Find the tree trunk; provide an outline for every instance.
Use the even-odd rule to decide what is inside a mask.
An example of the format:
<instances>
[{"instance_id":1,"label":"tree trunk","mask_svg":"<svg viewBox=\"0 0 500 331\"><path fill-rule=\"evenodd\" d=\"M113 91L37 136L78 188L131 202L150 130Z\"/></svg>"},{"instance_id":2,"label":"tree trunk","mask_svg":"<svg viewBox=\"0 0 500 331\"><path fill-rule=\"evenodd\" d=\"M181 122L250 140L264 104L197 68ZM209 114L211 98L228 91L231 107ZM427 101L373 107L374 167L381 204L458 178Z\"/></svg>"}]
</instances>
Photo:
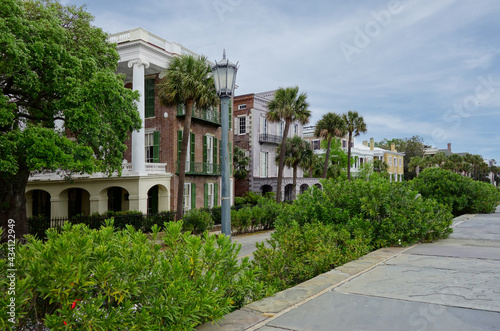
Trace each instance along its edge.
<instances>
[{"instance_id":1,"label":"tree trunk","mask_svg":"<svg viewBox=\"0 0 500 331\"><path fill-rule=\"evenodd\" d=\"M328 163L329 159L332 138L330 137L328 140L328 144L325 157L325 164L324 166L322 178L327 178Z\"/></svg>"},{"instance_id":2,"label":"tree trunk","mask_svg":"<svg viewBox=\"0 0 500 331\"><path fill-rule=\"evenodd\" d=\"M282 182L284 165L286 149L286 142L288 134L290 121L289 119L286 119L281 146L279 163L278 168L277 188L276 195L276 202L279 203L282 201L281 193L282 191Z\"/></svg>"},{"instance_id":3,"label":"tree trunk","mask_svg":"<svg viewBox=\"0 0 500 331\"><path fill-rule=\"evenodd\" d=\"M188 101L185 106L185 115L183 132L183 136L181 146L181 151L180 156L178 161L179 163L178 187L177 194L177 201L176 220L179 220L183 218L183 204L184 188L186 167L187 155L191 123L192 113L193 101Z\"/></svg>"},{"instance_id":4,"label":"tree trunk","mask_svg":"<svg viewBox=\"0 0 500 331\"><path fill-rule=\"evenodd\" d=\"M26 204L25 191L28 179L30 173L25 165L20 165L18 173L13 176L7 176L1 173L0 174L0 213L1 225L3 230L3 234L1 238L1 242L7 242L8 239L16 239L16 241L23 241L23 236L29 233L29 229L26 214ZM11 230L9 235L9 229Z\"/></svg>"},{"instance_id":5,"label":"tree trunk","mask_svg":"<svg viewBox=\"0 0 500 331\"><path fill-rule=\"evenodd\" d=\"M351 146L352 132L349 132L348 139L348 161L347 168L348 180L351 181L351 170L350 172L351 164Z\"/></svg>"},{"instance_id":6,"label":"tree trunk","mask_svg":"<svg viewBox=\"0 0 500 331\"><path fill-rule=\"evenodd\" d=\"M297 170L297 166L294 166L293 169L293 174L292 191L292 200L295 200L296 198L296 188Z\"/></svg>"}]
</instances>

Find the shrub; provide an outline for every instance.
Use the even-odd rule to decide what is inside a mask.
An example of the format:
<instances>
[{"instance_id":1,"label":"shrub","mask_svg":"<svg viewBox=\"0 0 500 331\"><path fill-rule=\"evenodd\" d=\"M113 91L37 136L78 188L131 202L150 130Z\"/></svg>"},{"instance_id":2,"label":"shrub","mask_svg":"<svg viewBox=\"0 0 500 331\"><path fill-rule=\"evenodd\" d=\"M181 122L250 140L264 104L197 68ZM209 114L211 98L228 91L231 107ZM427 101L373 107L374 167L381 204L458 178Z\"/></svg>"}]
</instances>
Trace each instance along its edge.
<instances>
[{"instance_id":1,"label":"shrub","mask_svg":"<svg viewBox=\"0 0 500 331\"><path fill-rule=\"evenodd\" d=\"M295 285L361 256L369 251L368 240L358 233L352 237L346 226L341 225L325 224L315 221L300 226L296 221L289 224L277 226L276 230L267 244L261 243L257 244L257 250L254 254L254 264L262 270L260 277L267 285L277 290L282 290Z\"/></svg>"},{"instance_id":2,"label":"shrub","mask_svg":"<svg viewBox=\"0 0 500 331\"><path fill-rule=\"evenodd\" d=\"M237 261L239 247L227 237L205 234L200 237L181 232L182 222L165 223L163 245L157 244L159 227L153 226L152 241L143 233L127 225L125 230L117 231L109 224L98 230L93 230L82 224L74 225L66 223L61 234L49 229L46 243L29 236L26 245L17 245L16 250L16 316L19 329L131 330L189 330L206 321L218 319L231 310L266 294L262 283L255 280L260 275L247 259ZM6 308L9 299L8 290L6 245L0 251L0 304ZM0 329L9 329L7 309L0 309Z\"/></svg>"},{"instance_id":3,"label":"shrub","mask_svg":"<svg viewBox=\"0 0 500 331\"><path fill-rule=\"evenodd\" d=\"M232 229L237 233L244 233L259 230L266 230L274 227L274 223L280 214L286 213L286 209L290 208L288 204L277 204L275 200L264 197L260 197L256 206L252 206L246 205L246 206L237 210L231 210L231 221Z\"/></svg>"},{"instance_id":4,"label":"shrub","mask_svg":"<svg viewBox=\"0 0 500 331\"><path fill-rule=\"evenodd\" d=\"M434 199L451 207L453 215L457 216L468 213L489 213L494 212L499 200L498 191L490 184L473 180L473 179L447 170L436 168L426 168L418 177L412 180L413 187L425 197Z\"/></svg>"},{"instance_id":5,"label":"shrub","mask_svg":"<svg viewBox=\"0 0 500 331\"><path fill-rule=\"evenodd\" d=\"M391 183L384 180L366 182L360 180L350 181L339 181L329 180L322 182L324 190L311 190L301 195L295 202L287 214L280 216L279 222L291 222L296 221L302 225L308 223L312 220L317 220L325 224L338 224L347 225L351 232L362 229L365 236L370 237L374 248L391 245L405 245L424 240L430 240L447 237L450 232L449 226L453 219L448 207L442 205L431 199L422 198L406 183Z\"/></svg>"},{"instance_id":6,"label":"shrub","mask_svg":"<svg viewBox=\"0 0 500 331\"><path fill-rule=\"evenodd\" d=\"M189 231L195 234L199 234L211 229L214 224L212 219L212 215L208 212L201 209L192 209L187 212L184 216L182 220L183 220L183 231Z\"/></svg>"}]
</instances>

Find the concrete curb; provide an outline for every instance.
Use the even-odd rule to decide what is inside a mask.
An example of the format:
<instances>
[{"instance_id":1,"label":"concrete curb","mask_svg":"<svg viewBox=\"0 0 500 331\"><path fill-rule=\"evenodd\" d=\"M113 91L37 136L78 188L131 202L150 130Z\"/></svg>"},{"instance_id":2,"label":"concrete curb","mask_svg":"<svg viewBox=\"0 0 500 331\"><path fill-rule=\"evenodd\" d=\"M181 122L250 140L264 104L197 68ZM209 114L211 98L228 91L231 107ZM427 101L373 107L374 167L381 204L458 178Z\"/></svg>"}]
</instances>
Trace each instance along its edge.
<instances>
[{"instance_id":1,"label":"concrete curb","mask_svg":"<svg viewBox=\"0 0 500 331\"><path fill-rule=\"evenodd\" d=\"M300 284L271 296L249 304L238 310L226 315L217 324L213 322L206 323L198 327L197 330L202 331L220 330L229 331L242 331L246 330L251 331L262 327L271 321L296 308L321 295L361 275L395 257L416 246L416 245L406 247L388 247L379 249L369 253L358 259L347 263L332 270L322 274ZM463 215L454 219L452 228L474 217L476 215Z\"/></svg>"}]
</instances>

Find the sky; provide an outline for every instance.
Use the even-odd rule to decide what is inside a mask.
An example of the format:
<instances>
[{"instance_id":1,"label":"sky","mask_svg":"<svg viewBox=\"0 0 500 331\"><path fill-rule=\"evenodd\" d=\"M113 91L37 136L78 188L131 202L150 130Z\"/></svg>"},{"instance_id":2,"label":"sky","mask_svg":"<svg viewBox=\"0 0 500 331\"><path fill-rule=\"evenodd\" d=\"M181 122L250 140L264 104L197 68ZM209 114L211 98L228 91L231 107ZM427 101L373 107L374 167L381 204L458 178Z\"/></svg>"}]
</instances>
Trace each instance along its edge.
<instances>
[{"instance_id":1,"label":"sky","mask_svg":"<svg viewBox=\"0 0 500 331\"><path fill-rule=\"evenodd\" d=\"M301 92L306 92L312 115L309 125L313 125L327 112L343 113L355 109L364 119L368 130L356 140L404 138L417 135L423 138L425 144L447 149L447 143L451 143L453 152L467 152L500 161L500 3L496 0L360 0L354 1L322 0L297 1L293 0L186 0L182 1L162 0L135 1L125 0L62 0L64 4L83 6L95 17L94 24L110 34L141 27L169 41L177 42L212 61L220 60L224 48L230 61L239 63L236 95L268 91L283 87L298 86Z\"/></svg>"}]
</instances>

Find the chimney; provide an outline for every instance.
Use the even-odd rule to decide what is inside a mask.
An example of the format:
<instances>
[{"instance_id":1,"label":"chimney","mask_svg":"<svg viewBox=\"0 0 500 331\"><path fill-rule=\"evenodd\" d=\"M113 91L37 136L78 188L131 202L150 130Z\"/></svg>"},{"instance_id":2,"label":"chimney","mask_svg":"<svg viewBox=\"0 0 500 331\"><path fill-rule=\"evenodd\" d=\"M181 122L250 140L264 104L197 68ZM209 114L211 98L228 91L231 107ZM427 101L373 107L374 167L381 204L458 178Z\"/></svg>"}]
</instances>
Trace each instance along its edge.
<instances>
[{"instance_id":1,"label":"chimney","mask_svg":"<svg viewBox=\"0 0 500 331\"><path fill-rule=\"evenodd\" d=\"M391 151L396 152L395 145L393 142L391 145Z\"/></svg>"},{"instance_id":2,"label":"chimney","mask_svg":"<svg viewBox=\"0 0 500 331\"><path fill-rule=\"evenodd\" d=\"M363 146L368 146L368 141L364 141L362 142Z\"/></svg>"},{"instance_id":3,"label":"chimney","mask_svg":"<svg viewBox=\"0 0 500 331\"><path fill-rule=\"evenodd\" d=\"M374 137L370 138L370 150L373 151L374 149L374 138L372 138Z\"/></svg>"},{"instance_id":4,"label":"chimney","mask_svg":"<svg viewBox=\"0 0 500 331\"><path fill-rule=\"evenodd\" d=\"M451 151L451 143L449 143L447 144L448 150L450 153Z\"/></svg>"}]
</instances>

